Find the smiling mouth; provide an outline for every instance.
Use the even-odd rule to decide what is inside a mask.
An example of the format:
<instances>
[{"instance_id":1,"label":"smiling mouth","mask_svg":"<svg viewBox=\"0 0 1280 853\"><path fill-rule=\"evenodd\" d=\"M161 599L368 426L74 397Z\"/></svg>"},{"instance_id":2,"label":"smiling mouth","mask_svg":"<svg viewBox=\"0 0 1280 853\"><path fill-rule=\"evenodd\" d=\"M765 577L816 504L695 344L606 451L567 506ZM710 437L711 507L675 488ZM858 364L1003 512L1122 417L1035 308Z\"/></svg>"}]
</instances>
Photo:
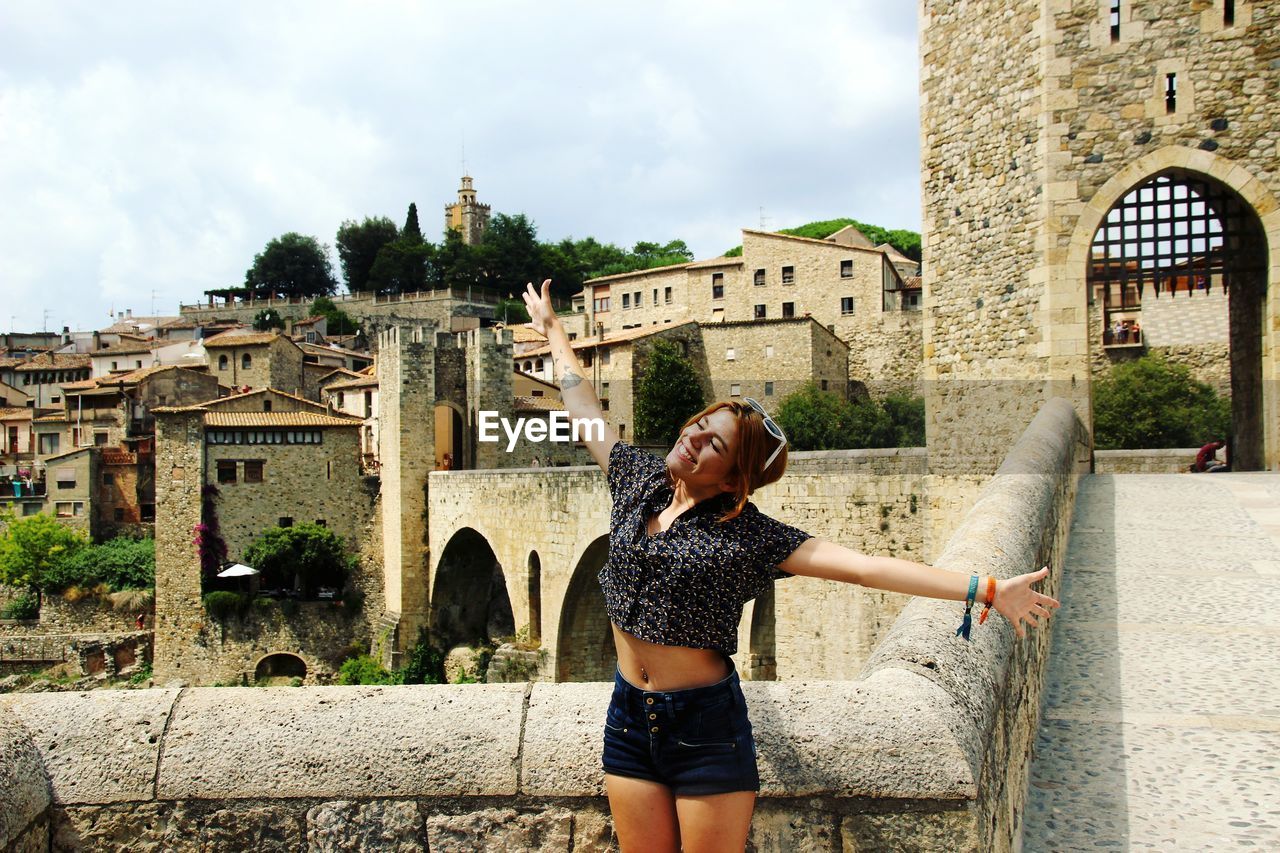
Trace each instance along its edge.
<instances>
[{"instance_id":1,"label":"smiling mouth","mask_svg":"<svg viewBox=\"0 0 1280 853\"><path fill-rule=\"evenodd\" d=\"M677 452L680 457L691 463L696 463L695 459L682 443L677 445Z\"/></svg>"}]
</instances>

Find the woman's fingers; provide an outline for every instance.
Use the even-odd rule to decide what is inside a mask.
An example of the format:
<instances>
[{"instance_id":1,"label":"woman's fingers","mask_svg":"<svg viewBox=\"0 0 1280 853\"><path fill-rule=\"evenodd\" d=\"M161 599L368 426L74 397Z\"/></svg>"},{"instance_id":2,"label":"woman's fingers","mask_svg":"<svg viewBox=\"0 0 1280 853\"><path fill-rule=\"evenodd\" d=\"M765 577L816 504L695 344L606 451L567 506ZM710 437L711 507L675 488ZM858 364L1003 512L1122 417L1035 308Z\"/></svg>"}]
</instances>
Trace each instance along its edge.
<instances>
[{"instance_id":1,"label":"woman's fingers","mask_svg":"<svg viewBox=\"0 0 1280 853\"><path fill-rule=\"evenodd\" d=\"M1034 612L1043 617L1047 618L1051 616L1051 614L1048 609L1038 604L1034 604L1032 608Z\"/></svg>"}]
</instances>

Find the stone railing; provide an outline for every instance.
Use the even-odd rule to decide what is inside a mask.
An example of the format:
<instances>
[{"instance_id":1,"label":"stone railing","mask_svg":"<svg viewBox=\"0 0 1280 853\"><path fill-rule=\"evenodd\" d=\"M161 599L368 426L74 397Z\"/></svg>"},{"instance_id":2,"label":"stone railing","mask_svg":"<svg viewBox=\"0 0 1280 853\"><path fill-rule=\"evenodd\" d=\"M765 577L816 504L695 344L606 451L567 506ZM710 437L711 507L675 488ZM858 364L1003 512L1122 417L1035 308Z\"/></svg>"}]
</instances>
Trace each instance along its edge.
<instances>
[{"instance_id":1,"label":"stone railing","mask_svg":"<svg viewBox=\"0 0 1280 853\"><path fill-rule=\"evenodd\" d=\"M448 849L603 850L614 846L599 764L604 713L612 686L602 683L249 689L192 688L0 697L0 841L17 850L140 847L164 849ZM955 638L959 603L912 600L855 682L745 682L758 745L762 789L751 828L754 850L1016 850L1050 633L1036 630L1021 642L999 617L975 629L972 643ZM1079 471L1088 464L1087 436L1068 402L1053 399L1041 411L988 484L937 562L941 567L1008 577L1048 563L1055 568L1042 589L1056 595Z\"/></svg>"},{"instance_id":2,"label":"stone railing","mask_svg":"<svg viewBox=\"0 0 1280 853\"><path fill-rule=\"evenodd\" d=\"M1094 473L1101 474L1145 473L1188 473L1197 456L1198 448L1178 448L1174 449L1150 449L1094 450Z\"/></svg>"}]
</instances>

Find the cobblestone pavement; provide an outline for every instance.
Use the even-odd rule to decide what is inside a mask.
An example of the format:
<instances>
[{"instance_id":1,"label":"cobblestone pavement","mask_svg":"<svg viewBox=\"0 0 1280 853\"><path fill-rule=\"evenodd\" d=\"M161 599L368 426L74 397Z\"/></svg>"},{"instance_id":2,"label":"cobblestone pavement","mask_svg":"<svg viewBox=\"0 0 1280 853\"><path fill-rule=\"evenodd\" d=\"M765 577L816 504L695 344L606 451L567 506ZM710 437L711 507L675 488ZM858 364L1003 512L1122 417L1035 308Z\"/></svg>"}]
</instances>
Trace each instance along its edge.
<instances>
[{"instance_id":1,"label":"cobblestone pavement","mask_svg":"<svg viewBox=\"0 0 1280 853\"><path fill-rule=\"evenodd\" d=\"M1204 475L1094 475L1083 478L1075 510L1044 695L1041 723L1032 757L1023 839L1024 851L1280 849L1280 475L1260 473Z\"/></svg>"}]
</instances>

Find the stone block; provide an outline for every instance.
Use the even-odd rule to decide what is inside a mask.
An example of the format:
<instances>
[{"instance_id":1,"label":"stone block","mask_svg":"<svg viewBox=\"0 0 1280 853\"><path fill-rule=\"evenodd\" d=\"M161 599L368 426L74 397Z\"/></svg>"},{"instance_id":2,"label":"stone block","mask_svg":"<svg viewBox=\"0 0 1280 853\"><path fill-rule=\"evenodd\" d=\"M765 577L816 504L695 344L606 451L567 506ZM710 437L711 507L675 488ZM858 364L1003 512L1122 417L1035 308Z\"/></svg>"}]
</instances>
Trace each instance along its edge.
<instances>
[{"instance_id":1,"label":"stone block","mask_svg":"<svg viewBox=\"0 0 1280 853\"><path fill-rule=\"evenodd\" d=\"M605 714L612 691L612 683L546 684L533 685L526 717L520 786L521 793L539 796L580 795L584 792L604 793L602 759Z\"/></svg>"},{"instance_id":2,"label":"stone block","mask_svg":"<svg viewBox=\"0 0 1280 853\"><path fill-rule=\"evenodd\" d=\"M272 690L217 688L189 689L179 704L166 736L164 760L158 776L158 789L164 798L218 798L246 790L270 790L280 797L385 797L427 792L435 796L477 794L497 796L514 794L524 685L493 685L479 691L467 685L418 685L410 686Z\"/></svg>"},{"instance_id":3,"label":"stone block","mask_svg":"<svg viewBox=\"0 0 1280 853\"><path fill-rule=\"evenodd\" d=\"M507 808L496 808L456 815L436 814L427 818L429 849L435 853L442 851L473 851L477 849L477 839L483 839L483 849L497 853L523 853L530 851L557 853L570 850L573 837L573 813L560 807L533 812L525 812Z\"/></svg>"},{"instance_id":4,"label":"stone block","mask_svg":"<svg viewBox=\"0 0 1280 853\"><path fill-rule=\"evenodd\" d=\"M0 704L0 845L16 844L16 839L28 836L27 830L48 808L52 801L50 784L42 767L40 754L22 720L4 704Z\"/></svg>"},{"instance_id":5,"label":"stone block","mask_svg":"<svg viewBox=\"0 0 1280 853\"><path fill-rule=\"evenodd\" d=\"M331 801L313 807L306 812L306 838L308 850L324 853L353 850L393 850L403 853L428 850L426 826L417 804L412 800L380 801L369 802Z\"/></svg>"},{"instance_id":6,"label":"stone block","mask_svg":"<svg viewBox=\"0 0 1280 853\"><path fill-rule=\"evenodd\" d=\"M29 731L52 787L54 801L59 804L104 803L155 799L154 781L164 724L180 691L158 689L133 691L99 691L71 693L11 694L2 699Z\"/></svg>"}]
</instances>

